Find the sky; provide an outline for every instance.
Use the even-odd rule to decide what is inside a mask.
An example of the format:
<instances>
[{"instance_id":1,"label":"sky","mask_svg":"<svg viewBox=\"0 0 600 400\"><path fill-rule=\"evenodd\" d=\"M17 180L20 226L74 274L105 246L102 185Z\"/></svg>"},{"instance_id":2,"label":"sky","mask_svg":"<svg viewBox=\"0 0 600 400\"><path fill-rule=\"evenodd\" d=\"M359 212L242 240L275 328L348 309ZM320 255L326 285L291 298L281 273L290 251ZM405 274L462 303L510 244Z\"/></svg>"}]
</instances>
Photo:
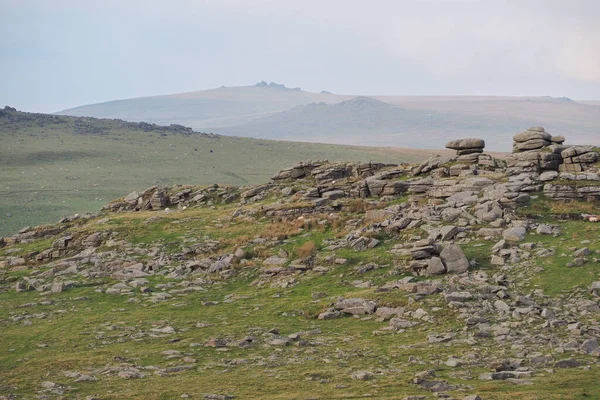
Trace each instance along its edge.
<instances>
[{"instance_id":1,"label":"sky","mask_svg":"<svg viewBox=\"0 0 600 400\"><path fill-rule=\"evenodd\" d=\"M262 80L272 81L309 91L327 90L335 93L361 95L465 95L564 96L574 99L600 100L600 0L336 0L102 0L0 0L0 106L9 105L25 111L53 112L80 105L126 98L194 91L224 86L248 86Z\"/></svg>"}]
</instances>

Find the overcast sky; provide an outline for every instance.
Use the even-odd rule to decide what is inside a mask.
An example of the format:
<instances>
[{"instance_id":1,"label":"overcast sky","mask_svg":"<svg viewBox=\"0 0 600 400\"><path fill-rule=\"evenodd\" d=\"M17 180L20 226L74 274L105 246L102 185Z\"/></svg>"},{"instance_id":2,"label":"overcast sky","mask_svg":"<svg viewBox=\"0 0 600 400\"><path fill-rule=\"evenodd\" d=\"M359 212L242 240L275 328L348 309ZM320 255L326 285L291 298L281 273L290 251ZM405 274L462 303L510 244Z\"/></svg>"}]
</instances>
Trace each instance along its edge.
<instances>
[{"instance_id":1,"label":"overcast sky","mask_svg":"<svg viewBox=\"0 0 600 400\"><path fill-rule=\"evenodd\" d=\"M540 95L565 96L575 99L600 99L600 0L411 0L245 0L101 0L0 0L0 106L6 104L28 111L52 112L79 105L116 99L191 91L226 86L246 86L264 79L311 91L327 90L341 94L437 95L467 94L488 95Z\"/></svg>"}]
</instances>

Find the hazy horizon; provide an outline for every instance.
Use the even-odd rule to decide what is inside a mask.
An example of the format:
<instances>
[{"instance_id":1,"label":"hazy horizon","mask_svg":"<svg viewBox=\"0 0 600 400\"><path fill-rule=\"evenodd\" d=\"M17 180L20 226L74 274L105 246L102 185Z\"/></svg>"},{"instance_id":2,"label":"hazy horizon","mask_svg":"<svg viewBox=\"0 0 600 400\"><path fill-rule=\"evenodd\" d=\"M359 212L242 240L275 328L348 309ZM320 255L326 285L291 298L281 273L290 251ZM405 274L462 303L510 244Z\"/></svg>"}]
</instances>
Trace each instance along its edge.
<instances>
[{"instance_id":1,"label":"hazy horizon","mask_svg":"<svg viewBox=\"0 0 600 400\"><path fill-rule=\"evenodd\" d=\"M325 90L348 95L471 95L568 97L579 100L600 100L600 3L591 0L557 1L538 0L494 2L473 0L451 1L380 1L373 4L357 1L306 1L302 2L258 0L250 3L239 0L166 2L133 0L123 3L112 0L100 3L60 0L49 2L38 0L1 0L0 33L4 39L0 44L0 105L7 104L27 111L54 112L76 106L119 99L185 92L228 86L247 86L262 80L272 81L314 92Z\"/></svg>"}]
</instances>

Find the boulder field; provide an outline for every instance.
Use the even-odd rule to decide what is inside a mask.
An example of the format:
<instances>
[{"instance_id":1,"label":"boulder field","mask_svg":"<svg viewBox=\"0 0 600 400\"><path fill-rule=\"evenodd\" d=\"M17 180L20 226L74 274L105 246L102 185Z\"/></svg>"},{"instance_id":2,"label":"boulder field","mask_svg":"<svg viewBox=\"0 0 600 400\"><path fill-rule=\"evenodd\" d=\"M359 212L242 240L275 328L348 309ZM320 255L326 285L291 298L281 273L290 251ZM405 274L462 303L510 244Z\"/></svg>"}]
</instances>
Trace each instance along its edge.
<instances>
[{"instance_id":1,"label":"boulder field","mask_svg":"<svg viewBox=\"0 0 600 400\"><path fill-rule=\"evenodd\" d=\"M476 138L454 139L445 146L458 152L454 157L437 156L417 164L303 162L274 174L270 182L254 186L198 186L152 187L110 202L99 212L62 218L57 224L24 229L0 241L0 304L5 305L0 317L8 363L0 389L11 398L16 396L104 398L96 393L160 393L166 398L274 398L284 393L323 398L361 394L376 398L429 399L433 398L490 399L511 395L532 398L572 398L598 389L596 378L600 370L600 283L597 211L600 200L600 171L598 147L565 145L565 138L552 136L539 126L514 136L514 152L501 159L485 153L485 141Z\"/></svg>"}]
</instances>

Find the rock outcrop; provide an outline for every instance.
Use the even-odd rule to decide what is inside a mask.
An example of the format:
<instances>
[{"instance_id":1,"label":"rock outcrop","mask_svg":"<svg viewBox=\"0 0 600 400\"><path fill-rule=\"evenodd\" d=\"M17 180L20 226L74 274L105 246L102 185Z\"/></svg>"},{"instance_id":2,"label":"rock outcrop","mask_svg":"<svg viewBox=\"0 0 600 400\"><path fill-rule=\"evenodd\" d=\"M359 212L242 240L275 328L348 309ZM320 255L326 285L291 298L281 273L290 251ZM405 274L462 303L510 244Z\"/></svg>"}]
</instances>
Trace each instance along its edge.
<instances>
[{"instance_id":1,"label":"rock outcrop","mask_svg":"<svg viewBox=\"0 0 600 400\"><path fill-rule=\"evenodd\" d=\"M457 151L457 161L463 163L476 163L478 162L485 147L485 142L483 139L473 138L466 138L460 139L453 140L447 143L445 147Z\"/></svg>"},{"instance_id":2,"label":"rock outcrop","mask_svg":"<svg viewBox=\"0 0 600 400\"><path fill-rule=\"evenodd\" d=\"M299 364L301 372L317 364L343 370L350 382L372 380L388 374L405 382L421 394L458 398L491 380L505 392L517 384L546 385L550 376L561 368L578 368L575 375L595 377L599 355L600 283L591 268L598 262L597 215L572 215L566 205L566 216L539 209L552 201L600 201L600 175L597 149L590 146L566 146L539 127L515 136L517 147L505 162L483 153L484 143L478 139L459 139L447 145L462 153L454 157L434 157L418 165L306 162L279 172L268 184L234 187L217 185L157 187L132 192L96 213L65 217L57 225L28 228L0 241L0 291L5 299L16 296L2 322L9 338L28 333L23 327L33 324L44 341L13 364L31 369L39 352L56 351L84 339L85 345L75 345L69 357L86 371L66 371L49 364L43 379L67 378L74 384L118 386L120 380L140 380L153 385L173 373L192 380L203 374L233 374L250 367L269 377L282 365L284 384ZM546 289L545 266L577 278L556 295ZM355 386L344 392L344 374L319 373L291 377L327 383L335 375L337 394L355 396ZM68 386L48 381L34 382L42 398ZM153 365L147 365L142 346L126 352L128 342L151 343ZM73 329L73 336L64 341L45 327L58 332L71 313L79 313L64 329ZM102 348L91 361L82 348ZM421 364L411 380L404 375ZM204 398L228 398L224 395L205 394ZM560 219L581 219L564 226ZM170 311L181 310L176 318L167 318ZM393 354L393 363L380 362ZM382 335L399 335L379 341ZM309 330L293 332L300 325Z\"/></svg>"}]
</instances>

